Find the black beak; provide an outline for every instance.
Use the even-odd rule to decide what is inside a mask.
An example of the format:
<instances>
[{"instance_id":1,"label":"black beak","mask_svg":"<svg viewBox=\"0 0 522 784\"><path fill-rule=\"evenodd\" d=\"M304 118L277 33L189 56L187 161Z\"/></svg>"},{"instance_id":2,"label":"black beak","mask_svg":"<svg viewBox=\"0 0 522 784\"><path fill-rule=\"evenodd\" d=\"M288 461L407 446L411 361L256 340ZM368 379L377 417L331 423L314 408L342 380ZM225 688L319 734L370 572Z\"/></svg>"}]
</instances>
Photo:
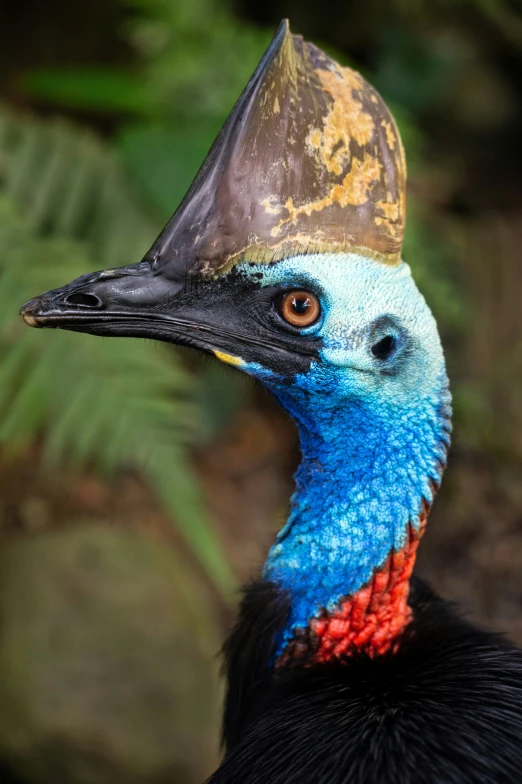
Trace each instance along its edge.
<instances>
[{"instance_id":1,"label":"black beak","mask_svg":"<svg viewBox=\"0 0 522 784\"><path fill-rule=\"evenodd\" d=\"M256 362L284 376L307 371L313 358L317 358L321 340L317 339L302 340L298 330L281 329L280 318L272 305L280 290L276 287L261 287L259 283L233 270L228 274L209 279L187 274L169 264L157 270L154 262L143 261L134 265L85 275L62 287L48 292L26 303L20 311L24 321L31 327L52 327L104 336L143 337L184 345L210 353L233 365Z\"/></svg>"},{"instance_id":2,"label":"black beak","mask_svg":"<svg viewBox=\"0 0 522 784\"><path fill-rule=\"evenodd\" d=\"M153 337L178 343L192 325L183 318L174 319L170 313L173 300L186 289L186 282L169 278L163 274L155 273L148 260L126 267L83 275L65 286L47 292L25 304L19 313L30 327L55 327L98 335L114 335L128 337Z\"/></svg>"},{"instance_id":3,"label":"black beak","mask_svg":"<svg viewBox=\"0 0 522 784\"><path fill-rule=\"evenodd\" d=\"M156 270L154 262L143 261L134 265L87 274L61 287L45 293L27 302L19 312L27 325L39 328L56 328L102 336L150 338L198 349L221 357L228 357L233 364L242 364L233 361L243 341L247 343L245 353L252 353L252 339L240 317L233 326L228 316L234 288L210 281L203 283L199 277L182 274L179 268ZM219 296L224 289L227 296Z\"/></svg>"},{"instance_id":4,"label":"black beak","mask_svg":"<svg viewBox=\"0 0 522 784\"><path fill-rule=\"evenodd\" d=\"M126 267L87 274L60 288L52 290L26 303L20 311L25 323L33 327L52 327L104 336L143 337L190 345L209 350L214 348L212 340L192 340L191 333L212 331L211 325L200 324L201 316L194 312L193 302L197 284L187 279L176 280L156 272L147 260Z\"/></svg>"},{"instance_id":5,"label":"black beak","mask_svg":"<svg viewBox=\"0 0 522 784\"><path fill-rule=\"evenodd\" d=\"M223 298L219 296L220 285L212 282L202 283L199 278L183 275L176 277L154 269L154 265L146 261L124 267L86 274L64 286L45 293L27 302L19 312L28 326L40 328L57 328L100 336L137 337L147 338L184 345L211 353L227 355L238 348L243 330L237 324L239 335L232 327L226 313L230 305L230 297ZM249 345L252 341L246 336L246 341Z\"/></svg>"}]
</instances>

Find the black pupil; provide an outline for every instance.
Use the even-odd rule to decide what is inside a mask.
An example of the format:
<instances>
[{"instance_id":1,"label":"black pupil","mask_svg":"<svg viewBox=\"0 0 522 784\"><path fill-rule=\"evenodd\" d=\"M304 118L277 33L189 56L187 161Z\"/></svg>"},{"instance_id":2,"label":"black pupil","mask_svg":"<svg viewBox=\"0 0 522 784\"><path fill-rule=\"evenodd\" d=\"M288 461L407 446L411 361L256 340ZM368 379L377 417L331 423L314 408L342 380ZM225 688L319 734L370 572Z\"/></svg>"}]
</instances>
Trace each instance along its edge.
<instances>
[{"instance_id":1,"label":"black pupil","mask_svg":"<svg viewBox=\"0 0 522 784\"><path fill-rule=\"evenodd\" d=\"M380 360L384 360L389 357L395 346L395 339L392 335L388 335L372 346L371 350L374 357Z\"/></svg>"},{"instance_id":2,"label":"black pupil","mask_svg":"<svg viewBox=\"0 0 522 784\"><path fill-rule=\"evenodd\" d=\"M295 313L299 315L305 314L307 310L310 306L310 301L308 297L294 297L292 301L292 308Z\"/></svg>"}]
</instances>

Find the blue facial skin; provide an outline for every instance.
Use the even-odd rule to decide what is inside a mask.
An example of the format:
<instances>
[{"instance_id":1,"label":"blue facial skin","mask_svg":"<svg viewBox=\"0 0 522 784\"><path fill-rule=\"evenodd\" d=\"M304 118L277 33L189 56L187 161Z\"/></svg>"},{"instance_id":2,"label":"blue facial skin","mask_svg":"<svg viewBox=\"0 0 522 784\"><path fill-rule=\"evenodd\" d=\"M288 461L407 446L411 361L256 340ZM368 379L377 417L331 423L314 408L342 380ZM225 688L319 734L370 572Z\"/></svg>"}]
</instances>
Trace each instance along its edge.
<instances>
[{"instance_id":1,"label":"blue facial skin","mask_svg":"<svg viewBox=\"0 0 522 784\"><path fill-rule=\"evenodd\" d=\"M450 397L443 354L434 318L414 283L407 264L391 267L355 254L296 256L270 266L244 264L242 270L247 275L262 274L261 284L308 290L318 296L323 313L316 324L302 330L302 336L321 336L323 344L318 361L289 384L256 363L243 364L243 369L264 382L298 425L302 454L288 521L277 536L264 567L263 578L279 583L291 596L291 615L279 642L277 655L281 652L297 627L304 627L321 608L334 610L342 598L353 594L367 583L375 569L383 565L392 549L399 550L405 545L409 523L418 527L423 499L432 502L434 485L439 484L449 442ZM387 335L394 339L390 357L381 360L373 355L371 348Z\"/></svg>"}]
</instances>

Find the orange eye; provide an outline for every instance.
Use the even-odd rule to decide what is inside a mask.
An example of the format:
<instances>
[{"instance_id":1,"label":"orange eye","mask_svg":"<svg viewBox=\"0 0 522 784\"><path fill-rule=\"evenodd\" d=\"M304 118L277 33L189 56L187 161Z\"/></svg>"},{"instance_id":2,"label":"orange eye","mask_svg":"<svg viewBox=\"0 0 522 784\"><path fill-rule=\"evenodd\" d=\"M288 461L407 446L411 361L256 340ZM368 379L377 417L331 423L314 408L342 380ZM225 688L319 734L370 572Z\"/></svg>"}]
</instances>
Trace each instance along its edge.
<instances>
[{"instance_id":1,"label":"orange eye","mask_svg":"<svg viewBox=\"0 0 522 784\"><path fill-rule=\"evenodd\" d=\"M297 327L307 327L314 323L318 318L320 314L320 305L316 296L306 291L299 290L290 292L284 295L280 302L280 312L282 317L291 325Z\"/></svg>"}]
</instances>

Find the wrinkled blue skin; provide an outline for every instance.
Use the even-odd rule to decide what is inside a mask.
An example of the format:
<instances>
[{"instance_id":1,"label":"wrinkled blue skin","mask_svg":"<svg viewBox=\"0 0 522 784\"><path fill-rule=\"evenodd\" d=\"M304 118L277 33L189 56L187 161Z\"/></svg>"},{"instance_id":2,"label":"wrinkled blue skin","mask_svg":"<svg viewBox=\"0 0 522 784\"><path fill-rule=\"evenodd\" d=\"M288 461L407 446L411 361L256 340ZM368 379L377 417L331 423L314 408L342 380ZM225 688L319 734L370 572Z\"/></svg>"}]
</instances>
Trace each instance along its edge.
<instances>
[{"instance_id":1,"label":"wrinkled blue skin","mask_svg":"<svg viewBox=\"0 0 522 784\"><path fill-rule=\"evenodd\" d=\"M333 610L342 598L354 593L368 582L374 570L383 564L392 549L399 550L406 542L408 523L418 527L423 498L432 502L432 483L438 484L449 441L450 398L443 354L434 318L414 283L406 263L393 267L354 254L297 256L272 265L242 265L245 275L262 274L261 284L303 288L318 295L323 312L318 323L302 331L303 336L319 336L324 340L319 361L314 361L307 373L296 376L291 384L285 383L270 371L254 363L242 365L244 370L264 382L298 425L302 454L288 521L277 536L264 567L263 578L277 582L291 594L291 616L279 642L278 655L298 627L304 627L321 608ZM385 361L374 358L370 348L387 335L393 335L396 348Z\"/></svg>"}]
</instances>

